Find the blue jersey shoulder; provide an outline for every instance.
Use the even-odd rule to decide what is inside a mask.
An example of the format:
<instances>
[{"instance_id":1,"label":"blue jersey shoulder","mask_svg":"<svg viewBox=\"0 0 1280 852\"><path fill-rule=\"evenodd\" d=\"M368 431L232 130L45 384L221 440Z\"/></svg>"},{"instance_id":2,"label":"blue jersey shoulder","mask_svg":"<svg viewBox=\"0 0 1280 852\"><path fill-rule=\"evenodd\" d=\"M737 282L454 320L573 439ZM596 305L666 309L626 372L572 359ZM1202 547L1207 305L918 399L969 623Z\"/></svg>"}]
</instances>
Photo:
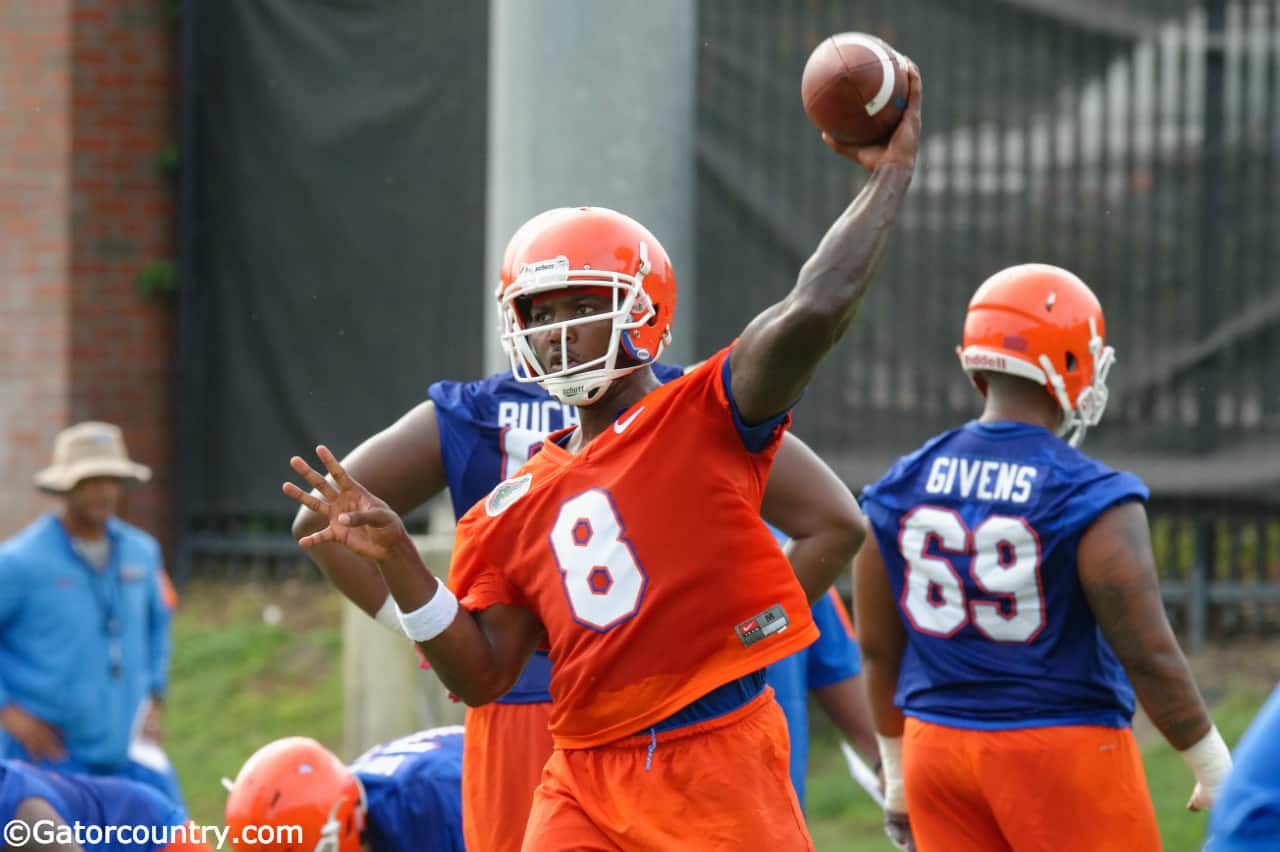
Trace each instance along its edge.
<instances>
[{"instance_id":1,"label":"blue jersey shoulder","mask_svg":"<svg viewBox=\"0 0 1280 852\"><path fill-rule=\"evenodd\" d=\"M463 731L460 725L423 731L376 746L357 759L350 767L365 789L368 806L368 835L373 852L462 852L461 784Z\"/></svg>"}]
</instances>

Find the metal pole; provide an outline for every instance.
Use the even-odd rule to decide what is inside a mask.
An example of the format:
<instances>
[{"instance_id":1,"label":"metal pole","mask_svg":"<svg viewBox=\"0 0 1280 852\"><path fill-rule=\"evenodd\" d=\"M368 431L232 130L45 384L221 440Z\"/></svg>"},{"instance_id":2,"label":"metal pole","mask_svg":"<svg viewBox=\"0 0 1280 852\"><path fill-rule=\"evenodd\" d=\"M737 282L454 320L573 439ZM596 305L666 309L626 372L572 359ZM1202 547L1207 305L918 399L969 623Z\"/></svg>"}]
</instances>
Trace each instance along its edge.
<instances>
[{"instance_id":1,"label":"metal pole","mask_svg":"<svg viewBox=\"0 0 1280 852\"><path fill-rule=\"evenodd\" d=\"M662 359L675 364L694 358L694 134L696 4L691 0L650 0L644 3L602 2L598 0L492 0L490 8L490 70L486 282L496 287L500 257L510 235L530 216L555 206L594 205L614 208L640 221L659 238L671 256L680 288L673 349ZM491 373L508 368L496 339L496 304L486 298L486 366Z\"/></svg>"}]
</instances>

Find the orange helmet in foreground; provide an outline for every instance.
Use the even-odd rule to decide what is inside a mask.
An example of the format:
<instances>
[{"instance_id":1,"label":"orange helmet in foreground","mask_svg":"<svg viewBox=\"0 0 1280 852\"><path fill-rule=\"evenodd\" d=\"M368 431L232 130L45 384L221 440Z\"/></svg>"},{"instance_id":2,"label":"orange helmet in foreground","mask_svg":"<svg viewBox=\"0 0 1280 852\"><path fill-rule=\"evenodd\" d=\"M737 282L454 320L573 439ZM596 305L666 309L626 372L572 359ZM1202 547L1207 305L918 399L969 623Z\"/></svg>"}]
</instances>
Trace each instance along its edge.
<instances>
[{"instance_id":1,"label":"orange helmet in foreground","mask_svg":"<svg viewBox=\"0 0 1280 852\"><path fill-rule=\"evenodd\" d=\"M991 276L979 287L970 301L964 325L963 343L958 351L963 367L972 379L975 372L999 372L1034 381L1044 386L1064 414L1057 434L1068 437L1073 446L1079 445L1088 429L1099 423L1109 398L1105 380L1115 360L1114 350L1105 344L1105 325L1102 307L1089 287L1072 272L1047 264L1024 264L1008 268Z\"/></svg>"},{"instance_id":2,"label":"orange helmet in foreground","mask_svg":"<svg viewBox=\"0 0 1280 852\"><path fill-rule=\"evenodd\" d=\"M224 815L230 838L246 837L245 828L252 825L250 840L261 840L261 826L296 827L301 828L301 838L277 831L274 843L244 846L244 852L360 852L367 807L363 787L353 773L334 755L313 739L302 737L289 737L265 745L246 761L234 781L228 784L229 794Z\"/></svg>"}]
</instances>

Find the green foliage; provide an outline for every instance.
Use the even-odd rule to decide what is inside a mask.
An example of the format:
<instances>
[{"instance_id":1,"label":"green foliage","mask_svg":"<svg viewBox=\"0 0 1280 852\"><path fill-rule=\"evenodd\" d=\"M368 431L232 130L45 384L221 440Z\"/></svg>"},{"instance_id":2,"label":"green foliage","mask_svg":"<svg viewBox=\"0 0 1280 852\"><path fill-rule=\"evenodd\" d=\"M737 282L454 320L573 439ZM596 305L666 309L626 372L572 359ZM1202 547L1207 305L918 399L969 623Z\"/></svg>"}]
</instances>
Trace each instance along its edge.
<instances>
[{"instance_id":1,"label":"green foliage","mask_svg":"<svg viewBox=\"0 0 1280 852\"><path fill-rule=\"evenodd\" d=\"M168 143L156 153L156 166L160 173L167 179L175 182L180 172L181 160L179 147L174 143Z\"/></svg>"},{"instance_id":2,"label":"green foliage","mask_svg":"<svg viewBox=\"0 0 1280 852\"><path fill-rule=\"evenodd\" d=\"M135 282L136 289L140 298L148 301L157 300L176 292L179 286L176 263L172 258L152 260L139 272Z\"/></svg>"}]
</instances>

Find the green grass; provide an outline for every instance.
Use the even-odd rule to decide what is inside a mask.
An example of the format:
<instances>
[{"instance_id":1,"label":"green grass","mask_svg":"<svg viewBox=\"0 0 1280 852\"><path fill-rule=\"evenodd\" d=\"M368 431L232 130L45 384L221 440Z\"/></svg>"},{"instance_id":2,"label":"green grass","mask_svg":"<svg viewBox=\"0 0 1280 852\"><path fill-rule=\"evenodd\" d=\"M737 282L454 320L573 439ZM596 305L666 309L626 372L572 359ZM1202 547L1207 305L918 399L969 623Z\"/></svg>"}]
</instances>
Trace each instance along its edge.
<instances>
[{"instance_id":1,"label":"green grass","mask_svg":"<svg viewBox=\"0 0 1280 852\"><path fill-rule=\"evenodd\" d=\"M165 715L165 746L178 771L191 816L202 824L221 825L226 795L219 779L234 776L245 759L261 745L276 738L296 734L309 735L337 750L342 737L341 641L337 603L333 595L312 590L293 591L203 583L185 589L175 622L170 692ZM263 622L263 607L272 600L281 604L287 614L282 624L273 626Z\"/></svg>"}]
</instances>

